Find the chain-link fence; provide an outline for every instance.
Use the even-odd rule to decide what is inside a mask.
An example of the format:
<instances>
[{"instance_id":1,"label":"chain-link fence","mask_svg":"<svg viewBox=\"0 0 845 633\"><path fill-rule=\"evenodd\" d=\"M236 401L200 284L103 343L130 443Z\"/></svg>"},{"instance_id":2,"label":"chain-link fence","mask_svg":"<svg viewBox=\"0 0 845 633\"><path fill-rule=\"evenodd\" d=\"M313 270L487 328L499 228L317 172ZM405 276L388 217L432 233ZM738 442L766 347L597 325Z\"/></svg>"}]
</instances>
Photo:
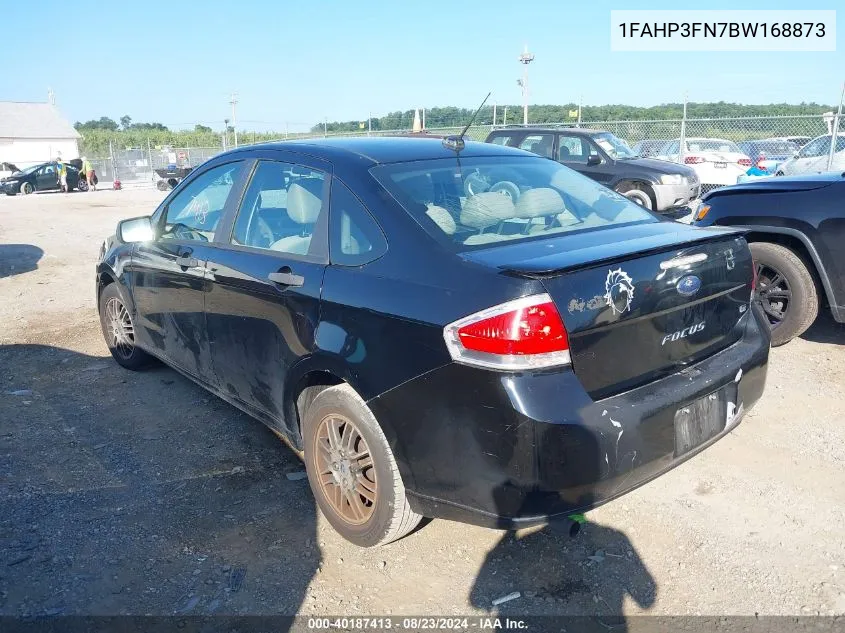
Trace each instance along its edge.
<instances>
[{"instance_id":1,"label":"chain-link fence","mask_svg":"<svg viewBox=\"0 0 845 633\"><path fill-rule=\"evenodd\" d=\"M687 164L699 173L704 190L735 183L738 176L759 162L771 173L795 174L840 170L845 172L845 133L838 114L826 113L817 115L731 118L606 121L582 121L578 123L530 124L526 127L584 128L607 131L624 141L638 155ZM164 172L194 167L223 151L223 147L181 148L154 145L149 141L144 148L118 148L110 144L109 155L92 160L101 181L119 180L128 185L156 186ZM333 137L385 136L410 133L407 129L299 134L287 140ZM484 141L493 126L471 126L465 135L468 139ZM442 136L459 133L462 127L427 128L427 135ZM284 141L286 135L280 133L278 141Z\"/></svg>"}]
</instances>

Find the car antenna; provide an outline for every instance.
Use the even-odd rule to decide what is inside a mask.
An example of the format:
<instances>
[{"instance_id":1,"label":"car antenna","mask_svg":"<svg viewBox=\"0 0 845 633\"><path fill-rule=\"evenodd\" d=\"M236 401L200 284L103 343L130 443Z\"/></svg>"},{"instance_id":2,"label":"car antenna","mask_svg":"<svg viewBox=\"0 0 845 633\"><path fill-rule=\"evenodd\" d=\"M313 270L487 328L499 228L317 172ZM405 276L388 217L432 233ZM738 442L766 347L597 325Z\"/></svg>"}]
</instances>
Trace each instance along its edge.
<instances>
[{"instance_id":1,"label":"car antenna","mask_svg":"<svg viewBox=\"0 0 845 633\"><path fill-rule=\"evenodd\" d=\"M453 150L457 153L464 149L465 145L463 138L466 133L493 92L488 92L488 94L468 122L459 135L455 136L453 135L445 137L442 142L443 146Z\"/></svg>"}]
</instances>

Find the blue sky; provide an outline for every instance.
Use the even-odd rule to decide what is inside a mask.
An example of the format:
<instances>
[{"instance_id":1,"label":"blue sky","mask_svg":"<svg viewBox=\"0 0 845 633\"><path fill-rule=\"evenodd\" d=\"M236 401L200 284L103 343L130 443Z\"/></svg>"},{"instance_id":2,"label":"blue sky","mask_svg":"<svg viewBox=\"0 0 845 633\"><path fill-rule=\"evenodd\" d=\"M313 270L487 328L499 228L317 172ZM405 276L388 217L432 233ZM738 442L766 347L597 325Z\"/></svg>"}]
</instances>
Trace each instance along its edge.
<instances>
[{"instance_id":1,"label":"blue sky","mask_svg":"<svg viewBox=\"0 0 845 633\"><path fill-rule=\"evenodd\" d=\"M530 68L531 103L576 102L582 93L585 104L622 103L648 105L680 101L685 90L691 101L782 102L837 102L845 74L845 26L839 25L836 53L614 53L610 51L610 9L718 8L796 9L803 3L781 0L743 6L720 0L682 3L656 0L572 1L429 0L425 2L244 0L240 2L115 2L98 9L90 4L47 1L34 5L21 1L4 3L0 56L9 75L0 88L0 100L43 101L50 86L62 111L71 121L128 114L136 121L157 121L178 129L201 123L219 128L230 113L229 92L239 92L238 128L253 130L300 130L321 121L362 119L400 109L449 105L473 107L492 89L491 101L516 104L522 99L516 81L522 71L516 59L526 42L537 57ZM836 9L842 0L808 1L807 9Z\"/></svg>"}]
</instances>

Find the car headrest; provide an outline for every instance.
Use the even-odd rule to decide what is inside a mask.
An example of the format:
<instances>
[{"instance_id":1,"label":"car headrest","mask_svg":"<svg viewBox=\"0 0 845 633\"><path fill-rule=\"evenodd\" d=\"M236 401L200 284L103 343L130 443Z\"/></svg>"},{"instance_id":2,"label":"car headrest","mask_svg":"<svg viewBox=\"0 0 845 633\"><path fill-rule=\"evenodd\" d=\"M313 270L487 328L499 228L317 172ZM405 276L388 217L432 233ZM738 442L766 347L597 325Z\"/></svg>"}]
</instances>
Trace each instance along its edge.
<instances>
[{"instance_id":1,"label":"car headrest","mask_svg":"<svg viewBox=\"0 0 845 633\"><path fill-rule=\"evenodd\" d=\"M322 179L312 178L305 178L295 182L289 187L287 197L287 211L290 218L299 224L313 224L317 221L322 205L321 195L323 184Z\"/></svg>"},{"instance_id":2,"label":"car headrest","mask_svg":"<svg viewBox=\"0 0 845 633\"><path fill-rule=\"evenodd\" d=\"M556 190L549 188L534 188L526 191L522 193L515 206L515 213L518 218L532 218L557 214L566 211L565 205L561 196Z\"/></svg>"},{"instance_id":3,"label":"car headrest","mask_svg":"<svg viewBox=\"0 0 845 633\"><path fill-rule=\"evenodd\" d=\"M481 229L497 224L501 221L515 217L515 207L510 197L498 192L482 192L467 199L461 211L460 218L461 223L472 228Z\"/></svg>"}]
</instances>

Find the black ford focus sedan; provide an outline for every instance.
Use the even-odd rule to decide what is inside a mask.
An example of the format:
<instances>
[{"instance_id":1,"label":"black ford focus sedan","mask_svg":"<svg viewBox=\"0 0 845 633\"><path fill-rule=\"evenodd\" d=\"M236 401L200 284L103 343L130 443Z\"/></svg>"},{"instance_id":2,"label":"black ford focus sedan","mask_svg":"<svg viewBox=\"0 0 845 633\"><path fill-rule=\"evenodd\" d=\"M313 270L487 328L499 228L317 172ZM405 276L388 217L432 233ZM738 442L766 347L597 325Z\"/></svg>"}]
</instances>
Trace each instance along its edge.
<instances>
[{"instance_id":1,"label":"black ford focus sedan","mask_svg":"<svg viewBox=\"0 0 845 633\"><path fill-rule=\"evenodd\" d=\"M770 339L764 315L751 297L755 279L750 251L741 231L664 222L628 199L555 162L512 148L446 139L358 138L257 145L223 153L193 171L150 216L125 220L103 246L95 274L102 331L117 363L136 370L157 358L271 427L304 459L311 488L325 517L346 539L363 546L383 545L408 533L425 517L440 517L505 529L561 519L604 503L662 474L725 435L759 399L764 389Z\"/></svg>"}]
</instances>

